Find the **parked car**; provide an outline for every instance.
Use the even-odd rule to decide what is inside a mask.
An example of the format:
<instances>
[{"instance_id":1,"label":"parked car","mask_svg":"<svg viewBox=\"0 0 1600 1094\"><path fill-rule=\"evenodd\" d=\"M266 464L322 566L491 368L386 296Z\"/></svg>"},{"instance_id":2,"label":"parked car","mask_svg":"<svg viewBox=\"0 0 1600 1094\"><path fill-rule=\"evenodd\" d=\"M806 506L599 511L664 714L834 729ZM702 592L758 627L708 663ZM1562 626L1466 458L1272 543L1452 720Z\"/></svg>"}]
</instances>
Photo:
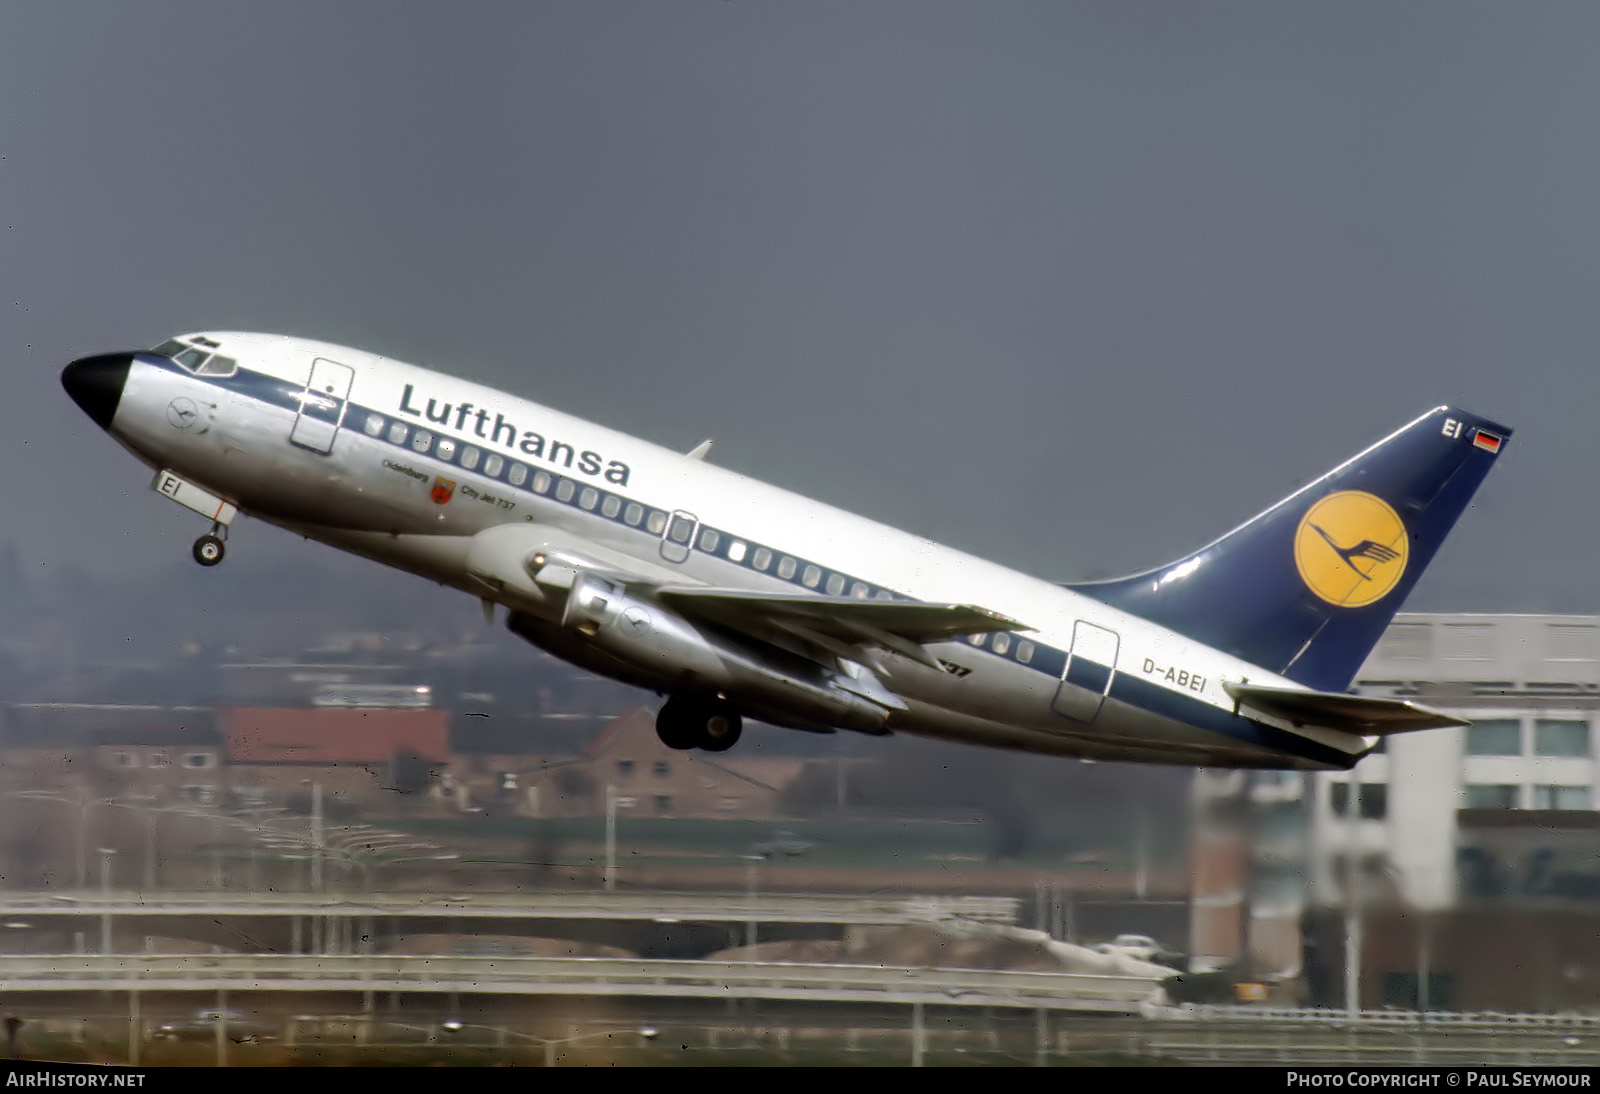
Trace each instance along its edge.
<instances>
[{"instance_id":1,"label":"parked car","mask_svg":"<svg viewBox=\"0 0 1600 1094\"><path fill-rule=\"evenodd\" d=\"M256 1043L278 1039L278 1030L238 1011L209 1009L198 1011L192 1018L165 1023L157 1027L152 1034L156 1038L183 1041L212 1041L216 1036L218 1025L222 1025L224 1037L235 1044Z\"/></svg>"},{"instance_id":2,"label":"parked car","mask_svg":"<svg viewBox=\"0 0 1600 1094\"><path fill-rule=\"evenodd\" d=\"M773 838L754 845L752 849L757 856L764 858L773 858L778 856L791 857L800 857L815 846L813 842L796 837L792 832L781 831L774 834Z\"/></svg>"},{"instance_id":3,"label":"parked car","mask_svg":"<svg viewBox=\"0 0 1600 1094\"><path fill-rule=\"evenodd\" d=\"M1129 934L1118 935L1111 942L1101 943L1094 947L1099 952L1126 956L1149 963L1169 964L1176 958L1180 957L1148 936Z\"/></svg>"}]
</instances>

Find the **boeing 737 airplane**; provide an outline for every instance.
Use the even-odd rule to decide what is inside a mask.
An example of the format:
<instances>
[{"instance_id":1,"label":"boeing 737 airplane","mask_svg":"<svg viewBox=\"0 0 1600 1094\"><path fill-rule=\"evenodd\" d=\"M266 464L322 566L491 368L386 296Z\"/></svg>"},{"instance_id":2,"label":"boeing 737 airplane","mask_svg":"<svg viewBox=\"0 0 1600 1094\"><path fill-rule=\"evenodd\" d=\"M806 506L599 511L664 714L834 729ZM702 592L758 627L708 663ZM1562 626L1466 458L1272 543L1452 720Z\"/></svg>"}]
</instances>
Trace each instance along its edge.
<instances>
[{"instance_id":1,"label":"boeing 737 airplane","mask_svg":"<svg viewBox=\"0 0 1600 1094\"><path fill-rule=\"evenodd\" d=\"M709 442L683 455L485 387L354 349L284 336L211 331L177 337L151 350L86 357L63 369L63 387L90 418L155 472L153 488L211 523L193 549L201 565L221 562L230 525L240 512L446 585L506 610L511 631L571 663L665 696L656 730L670 748L724 751L739 739L743 718L810 732L908 733L995 747L1100 760L1218 767L1347 770L1389 733L1467 724L1413 702L1347 693L1355 674L1506 445L1509 429L1448 406L1427 413L1191 556L1127 579L1071 586L1040 580L745 478L704 461Z\"/></svg>"}]
</instances>

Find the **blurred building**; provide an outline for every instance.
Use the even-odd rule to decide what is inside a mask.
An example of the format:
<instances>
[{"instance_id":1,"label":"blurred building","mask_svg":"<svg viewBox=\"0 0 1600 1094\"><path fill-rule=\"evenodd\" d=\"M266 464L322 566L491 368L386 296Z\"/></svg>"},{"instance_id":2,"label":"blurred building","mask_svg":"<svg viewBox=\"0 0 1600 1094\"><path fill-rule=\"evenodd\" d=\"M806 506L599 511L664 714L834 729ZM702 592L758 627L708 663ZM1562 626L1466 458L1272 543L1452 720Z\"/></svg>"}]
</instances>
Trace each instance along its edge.
<instances>
[{"instance_id":1,"label":"blurred building","mask_svg":"<svg viewBox=\"0 0 1600 1094\"><path fill-rule=\"evenodd\" d=\"M104 732L92 753L94 773L93 787L98 798L186 803L198 806L213 806L225 800L227 792L226 750L212 726L149 726Z\"/></svg>"},{"instance_id":2,"label":"blurred building","mask_svg":"<svg viewBox=\"0 0 1600 1094\"><path fill-rule=\"evenodd\" d=\"M222 733L226 747L230 781L237 796L261 802L280 800L301 793L307 779L314 778L326 794L353 806L368 806L401 795L426 795L450 761L448 716L443 711L401 709L285 708L241 708L222 712Z\"/></svg>"},{"instance_id":3,"label":"blurred building","mask_svg":"<svg viewBox=\"0 0 1600 1094\"><path fill-rule=\"evenodd\" d=\"M1195 776L1189 963L1191 971L1234 970L1244 978L1276 983L1297 979L1302 973L1303 943L1301 925L1307 906L1306 849L1312 784L1306 774L1293 772L1200 770Z\"/></svg>"},{"instance_id":4,"label":"blurred building","mask_svg":"<svg viewBox=\"0 0 1600 1094\"><path fill-rule=\"evenodd\" d=\"M621 808L631 815L678 819L737 819L770 818L780 814L783 791L806 767L805 759L676 751L662 744L654 730L654 712L640 706L613 719L576 754L541 757L502 757L496 784L483 785L483 762L468 765L473 776L455 775L455 786L472 777L471 797L476 802L487 796L516 802L516 811L529 816L591 817L606 814L608 792L626 800Z\"/></svg>"},{"instance_id":5,"label":"blurred building","mask_svg":"<svg viewBox=\"0 0 1600 1094\"><path fill-rule=\"evenodd\" d=\"M1357 680L1360 693L1413 699L1472 721L1471 727L1396 735L1349 773L1312 775L1307 817L1306 894L1314 949L1333 972L1319 1002L1345 1005L1343 974L1348 919L1358 919L1362 1005L1429 1006L1438 1009L1600 1009L1600 818L1596 779L1600 740L1594 728L1600 699L1600 619L1594 616L1433 614L1398 615Z\"/></svg>"}]
</instances>

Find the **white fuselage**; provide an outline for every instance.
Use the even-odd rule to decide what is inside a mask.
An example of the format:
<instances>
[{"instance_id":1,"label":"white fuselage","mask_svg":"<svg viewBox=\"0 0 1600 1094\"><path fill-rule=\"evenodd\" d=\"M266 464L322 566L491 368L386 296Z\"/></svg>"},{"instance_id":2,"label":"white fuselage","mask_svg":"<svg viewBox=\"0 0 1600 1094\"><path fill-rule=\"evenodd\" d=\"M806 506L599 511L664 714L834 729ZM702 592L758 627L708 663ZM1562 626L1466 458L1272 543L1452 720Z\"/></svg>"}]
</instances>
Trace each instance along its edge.
<instances>
[{"instance_id":1,"label":"white fuselage","mask_svg":"<svg viewBox=\"0 0 1600 1094\"><path fill-rule=\"evenodd\" d=\"M888 718L885 729L995 746L1096 759L1245 767L1343 768L1368 747L1358 736L1240 718L1224 681L1295 687L1293 682L1069 590L488 387L348 348L277 336L220 332L207 335L238 367L229 375L193 374L164 357L136 356L109 430L136 455L271 523L552 621L560 609L531 595L492 596L472 577L469 559L490 528L529 524L593 545L600 557L649 581L739 589L976 605L1022 622L1028 629L930 646L946 671L891 653L885 683L906 705ZM1063 678L1074 656L1108 666L1110 672L1075 683Z\"/></svg>"}]
</instances>

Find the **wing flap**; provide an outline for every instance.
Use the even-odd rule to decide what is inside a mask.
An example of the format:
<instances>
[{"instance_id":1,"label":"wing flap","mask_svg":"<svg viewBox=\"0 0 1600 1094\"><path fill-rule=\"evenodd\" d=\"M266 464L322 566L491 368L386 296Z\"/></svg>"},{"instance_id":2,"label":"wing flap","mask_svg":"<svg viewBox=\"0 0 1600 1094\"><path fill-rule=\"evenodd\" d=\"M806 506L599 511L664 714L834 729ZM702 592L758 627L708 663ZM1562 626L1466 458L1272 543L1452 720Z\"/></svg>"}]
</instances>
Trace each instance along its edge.
<instances>
[{"instance_id":1,"label":"wing flap","mask_svg":"<svg viewBox=\"0 0 1600 1094\"><path fill-rule=\"evenodd\" d=\"M662 587L654 591L662 600L690 613L714 615L736 627L740 619L763 619L775 622L792 621L841 641L887 645L892 642L920 644L985 633L1031 629L1018 621L976 606L807 595L800 596L731 589L684 587Z\"/></svg>"},{"instance_id":2,"label":"wing flap","mask_svg":"<svg viewBox=\"0 0 1600 1094\"><path fill-rule=\"evenodd\" d=\"M1241 706L1303 726L1313 726L1346 732L1361 736L1381 736L1403 732L1470 725L1470 721L1458 718L1411 701L1325 692L1281 688L1226 682L1223 687ZM1249 709L1240 711L1248 717Z\"/></svg>"}]
</instances>

